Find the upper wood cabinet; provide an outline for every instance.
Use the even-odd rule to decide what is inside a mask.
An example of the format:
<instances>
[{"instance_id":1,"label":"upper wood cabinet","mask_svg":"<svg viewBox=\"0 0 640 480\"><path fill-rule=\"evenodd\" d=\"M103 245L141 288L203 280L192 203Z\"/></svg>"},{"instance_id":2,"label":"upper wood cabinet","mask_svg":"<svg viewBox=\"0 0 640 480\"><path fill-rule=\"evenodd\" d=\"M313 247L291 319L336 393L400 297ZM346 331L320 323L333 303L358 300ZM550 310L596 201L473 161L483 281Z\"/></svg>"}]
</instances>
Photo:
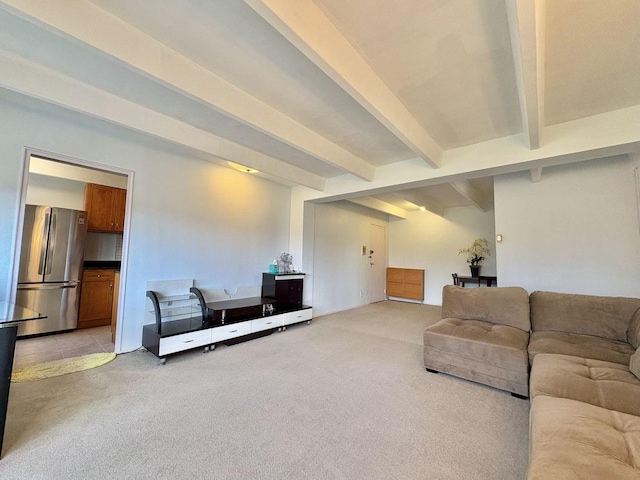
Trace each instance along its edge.
<instances>
[{"instance_id":1,"label":"upper wood cabinet","mask_svg":"<svg viewBox=\"0 0 640 480\"><path fill-rule=\"evenodd\" d=\"M88 231L119 233L123 233L126 201L126 190L102 185L92 184L87 184L85 191L85 209L88 213Z\"/></svg>"}]
</instances>

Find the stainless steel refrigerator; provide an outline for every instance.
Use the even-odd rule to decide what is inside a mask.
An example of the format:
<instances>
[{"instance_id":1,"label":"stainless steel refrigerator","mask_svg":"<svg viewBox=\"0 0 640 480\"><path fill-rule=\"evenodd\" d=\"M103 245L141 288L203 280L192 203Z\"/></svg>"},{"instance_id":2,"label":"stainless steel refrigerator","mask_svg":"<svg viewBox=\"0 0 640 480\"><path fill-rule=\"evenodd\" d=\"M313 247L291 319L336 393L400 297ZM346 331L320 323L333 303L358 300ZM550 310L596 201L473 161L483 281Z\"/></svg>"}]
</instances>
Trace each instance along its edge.
<instances>
[{"instance_id":1,"label":"stainless steel refrigerator","mask_svg":"<svg viewBox=\"0 0 640 480\"><path fill-rule=\"evenodd\" d=\"M48 319L23 323L18 330L18 336L24 336L75 329L77 326L84 248L87 224L87 212L37 205L26 205L20 259L16 304L46 314Z\"/></svg>"}]
</instances>

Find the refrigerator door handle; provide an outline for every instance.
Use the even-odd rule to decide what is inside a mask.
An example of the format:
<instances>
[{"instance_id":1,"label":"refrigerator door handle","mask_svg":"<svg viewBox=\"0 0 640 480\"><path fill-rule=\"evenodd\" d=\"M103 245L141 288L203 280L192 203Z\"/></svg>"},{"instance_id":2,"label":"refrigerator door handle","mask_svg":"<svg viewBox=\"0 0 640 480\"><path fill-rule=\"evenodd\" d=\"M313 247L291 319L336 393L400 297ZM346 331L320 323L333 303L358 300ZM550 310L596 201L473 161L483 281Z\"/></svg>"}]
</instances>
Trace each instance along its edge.
<instances>
[{"instance_id":1,"label":"refrigerator door handle","mask_svg":"<svg viewBox=\"0 0 640 480\"><path fill-rule=\"evenodd\" d=\"M38 268L38 274L42 276L45 263L46 252L47 244L47 240L49 225L49 213L46 213L44 218L43 229L41 236L40 243L39 261Z\"/></svg>"},{"instance_id":2,"label":"refrigerator door handle","mask_svg":"<svg viewBox=\"0 0 640 480\"><path fill-rule=\"evenodd\" d=\"M71 284L56 285L42 284L37 284L21 286L17 286L17 290L23 291L30 290L46 290L69 289L78 288L79 283L73 283Z\"/></svg>"},{"instance_id":3,"label":"refrigerator door handle","mask_svg":"<svg viewBox=\"0 0 640 480\"><path fill-rule=\"evenodd\" d=\"M53 261L53 254L55 249L57 228L57 213L53 212L51 216L51 226L50 230L48 247L47 258L46 263L45 274L50 274L51 272Z\"/></svg>"}]
</instances>

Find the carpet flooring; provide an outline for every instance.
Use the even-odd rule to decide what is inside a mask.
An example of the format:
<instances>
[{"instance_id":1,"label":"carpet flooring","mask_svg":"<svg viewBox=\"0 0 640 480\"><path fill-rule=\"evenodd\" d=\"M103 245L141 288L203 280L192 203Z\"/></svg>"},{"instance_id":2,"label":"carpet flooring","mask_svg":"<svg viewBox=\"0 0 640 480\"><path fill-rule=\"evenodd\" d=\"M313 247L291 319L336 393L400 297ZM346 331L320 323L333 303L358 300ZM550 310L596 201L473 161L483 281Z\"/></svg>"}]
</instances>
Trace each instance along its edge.
<instances>
[{"instance_id":1,"label":"carpet flooring","mask_svg":"<svg viewBox=\"0 0 640 480\"><path fill-rule=\"evenodd\" d=\"M422 361L422 330L440 318L439 307L387 301L314 319L310 325L300 324L266 337L227 347L222 346L204 355L200 349L170 357L163 367L151 353L141 351L118 356L115 360L99 368L35 382L12 384L0 472L1 479L331 479L518 479L526 476L529 402L512 397L508 393L445 375L426 373Z\"/></svg>"}]
</instances>

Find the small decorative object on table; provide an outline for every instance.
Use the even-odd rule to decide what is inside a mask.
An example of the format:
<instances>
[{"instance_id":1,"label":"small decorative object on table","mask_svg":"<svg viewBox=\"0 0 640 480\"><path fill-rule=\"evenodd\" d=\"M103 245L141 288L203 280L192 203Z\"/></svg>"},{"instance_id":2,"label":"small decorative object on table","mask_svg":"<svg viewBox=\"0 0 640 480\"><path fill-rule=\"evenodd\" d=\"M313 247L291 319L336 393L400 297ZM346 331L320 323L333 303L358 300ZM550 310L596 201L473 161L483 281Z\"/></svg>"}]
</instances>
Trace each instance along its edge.
<instances>
[{"instance_id":1,"label":"small decorative object on table","mask_svg":"<svg viewBox=\"0 0 640 480\"><path fill-rule=\"evenodd\" d=\"M272 264L269 265L269 273L274 273L272 274L278 273L278 261L276 260L274 260Z\"/></svg>"},{"instance_id":2,"label":"small decorative object on table","mask_svg":"<svg viewBox=\"0 0 640 480\"><path fill-rule=\"evenodd\" d=\"M282 253L278 259L278 273L289 273L293 272L293 256L288 253Z\"/></svg>"},{"instance_id":3,"label":"small decorative object on table","mask_svg":"<svg viewBox=\"0 0 640 480\"><path fill-rule=\"evenodd\" d=\"M476 238L470 247L460 249L458 254L467 253L467 263L470 263L471 277L477 277L479 274L480 267L479 263L483 261L485 257L490 255L490 251L488 247L488 242L486 238Z\"/></svg>"}]
</instances>

